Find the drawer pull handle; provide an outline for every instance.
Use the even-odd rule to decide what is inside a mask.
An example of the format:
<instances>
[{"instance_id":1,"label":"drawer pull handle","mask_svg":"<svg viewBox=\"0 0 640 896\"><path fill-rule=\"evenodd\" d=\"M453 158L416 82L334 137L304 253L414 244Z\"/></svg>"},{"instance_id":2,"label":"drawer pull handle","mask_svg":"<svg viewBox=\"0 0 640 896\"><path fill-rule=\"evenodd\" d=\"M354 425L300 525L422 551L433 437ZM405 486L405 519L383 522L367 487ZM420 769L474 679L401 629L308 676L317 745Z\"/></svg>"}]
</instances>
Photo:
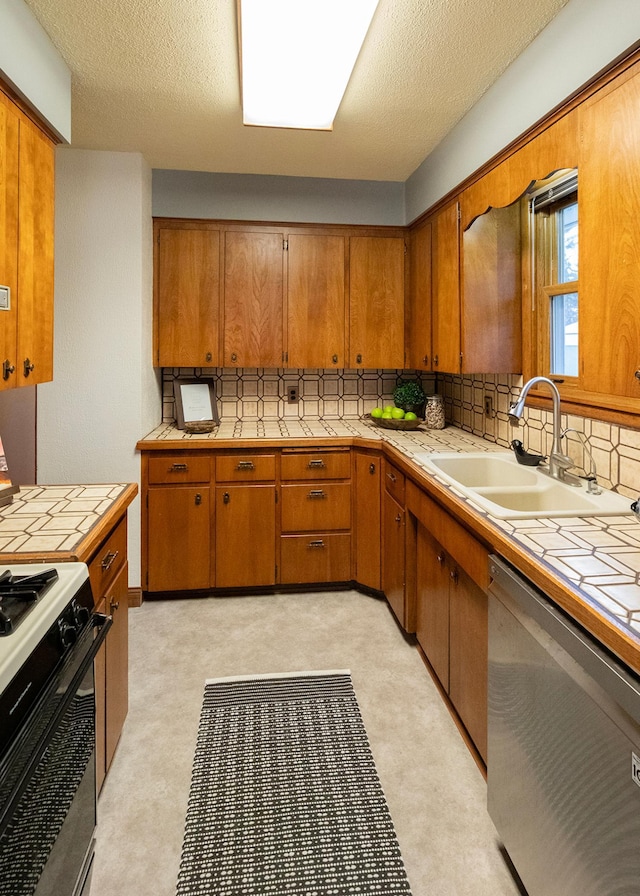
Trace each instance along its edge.
<instances>
[{"instance_id":1,"label":"drawer pull handle","mask_svg":"<svg viewBox=\"0 0 640 896\"><path fill-rule=\"evenodd\" d=\"M112 598L110 601L110 611L112 614L119 609L119 601L114 601Z\"/></svg>"},{"instance_id":2,"label":"drawer pull handle","mask_svg":"<svg viewBox=\"0 0 640 896\"><path fill-rule=\"evenodd\" d=\"M386 474L388 475L387 476L391 481L391 482L395 484L397 482L397 478L394 473L390 472Z\"/></svg>"},{"instance_id":3,"label":"drawer pull handle","mask_svg":"<svg viewBox=\"0 0 640 896\"><path fill-rule=\"evenodd\" d=\"M308 497L311 499L322 499L326 497L326 495L322 489L314 489L309 492Z\"/></svg>"},{"instance_id":4,"label":"drawer pull handle","mask_svg":"<svg viewBox=\"0 0 640 896\"><path fill-rule=\"evenodd\" d=\"M104 557L101 562L101 566L102 570L106 572L110 568L117 557L119 552L117 551L108 552Z\"/></svg>"},{"instance_id":5,"label":"drawer pull handle","mask_svg":"<svg viewBox=\"0 0 640 896\"><path fill-rule=\"evenodd\" d=\"M229 504L230 500L230 494L227 492L226 491L223 495L223 503L225 504Z\"/></svg>"},{"instance_id":6,"label":"drawer pull handle","mask_svg":"<svg viewBox=\"0 0 640 896\"><path fill-rule=\"evenodd\" d=\"M322 459L311 459L308 464L308 468L317 469L325 469L326 465Z\"/></svg>"},{"instance_id":7,"label":"drawer pull handle","mask_svg":"<svg viewBox=\"0 0 640 896\"><path fill-rule=\"evenodd\" d=\"M369 468L369 473L373 475L376 471L376 467L375 463L370 463Z\"/></svg>"},{"instance_id":8,"label":"drawer pull handle","mask_svg":"<svg viewBox=\"0 0 640 896\"><path fill-rule=\"evenodd\" d=\"M236 468L237 471L251 471L255 470L255 466L253 462L245 460L240 460Z\"/></svg>"},{"instance_id":9,"label":"drawer pull handle","mask_svg":"<svg viewBox=\"0 0 640 896\"><path fill-rule=\"evenodd\" d=\"M171 467L169 468L169 472L188 472L188 465L185 463L173 463Z\"/></svg>"},{"instance_id":10,"label":"drawer pull handle","mask_svg":"<svg viewBox=\"0 0 640 896\"><path fill-rule=\"evenodd\" d=\"M324 541L320 539L320 540L309 541L309 548L316 549L325 547Z\"/></svg>"}]
</instances>

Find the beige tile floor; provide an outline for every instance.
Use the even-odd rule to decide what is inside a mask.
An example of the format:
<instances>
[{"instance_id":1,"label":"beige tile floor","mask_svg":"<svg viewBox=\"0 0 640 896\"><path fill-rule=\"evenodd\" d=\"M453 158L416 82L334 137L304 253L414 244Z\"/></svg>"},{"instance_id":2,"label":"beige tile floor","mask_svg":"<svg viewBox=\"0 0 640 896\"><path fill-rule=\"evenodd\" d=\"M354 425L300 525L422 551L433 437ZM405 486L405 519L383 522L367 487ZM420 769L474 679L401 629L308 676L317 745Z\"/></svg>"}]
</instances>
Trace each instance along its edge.
<instances>
[{"instance_id":1,"label":"beige tile floor","mask_svg":"<svg viewBox=\"0 0 640 896\"><path fill-rule=\"evenodd\" d=\"M414 644L403 636L385 602L351 591L316 594L277 595L150 602L130 612L130 711L114 761L99 801L98 840L91 896L174 896L178 871L192 763L205 678L226 675L349 668L377 767L397 833L414 896L516 896L520 892L504 863L496 832L486 812L486 785L430 679Z\"/></svg>"}]
</instances>

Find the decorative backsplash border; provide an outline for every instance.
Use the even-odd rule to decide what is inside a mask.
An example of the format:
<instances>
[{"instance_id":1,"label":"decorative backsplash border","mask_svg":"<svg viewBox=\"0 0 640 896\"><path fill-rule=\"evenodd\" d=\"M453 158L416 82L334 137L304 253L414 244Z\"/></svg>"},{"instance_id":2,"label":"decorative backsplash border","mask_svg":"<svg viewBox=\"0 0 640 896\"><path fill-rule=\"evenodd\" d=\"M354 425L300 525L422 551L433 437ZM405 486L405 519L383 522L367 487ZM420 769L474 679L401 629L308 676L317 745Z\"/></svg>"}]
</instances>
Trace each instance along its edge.
<instances>
[{"instance_id":1,"label":"decorative backsplash border","mask_svg":"<svg viewBox=\"0 0 640 896\"><path fill-rule=\"evenodd\" d=\"M526 407L524 421L516 430L508 423L509 404L519 396L523 378L513 375L480 375L458 376L399 370L353 370L233 368L164 368L163 373L163 422L169 423L175 421L174 382L180 376L208 375L215 379L219 414L223 420L333 420L363 417L375 406L392 402L392 394L399 378L419 379L427 395L438 391L444 397L446 421L502 447L508 447L514 438L519 438L527 450L546 455L550 453L552 438L552 418L550 412ZM562 427L582 433L588 442L600 483L635 498L640 494L640 432L615 425L572 415L562 415ZM567 452L584 470L589 465L580 436L569 432ZM286 399L291 386L298 388L299 401L291 403ZM491 414L485 414L485 401L490 398Z\"/></svg>"}]
</instances>

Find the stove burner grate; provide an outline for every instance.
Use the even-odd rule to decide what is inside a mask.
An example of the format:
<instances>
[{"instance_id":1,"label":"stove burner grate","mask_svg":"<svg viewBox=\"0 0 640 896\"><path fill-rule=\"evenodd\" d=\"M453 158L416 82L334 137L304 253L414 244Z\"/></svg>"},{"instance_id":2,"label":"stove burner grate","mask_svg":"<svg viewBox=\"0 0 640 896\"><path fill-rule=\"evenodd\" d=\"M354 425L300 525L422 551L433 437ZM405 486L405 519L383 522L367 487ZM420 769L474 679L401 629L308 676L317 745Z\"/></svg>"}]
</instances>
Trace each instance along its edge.
<instances>
[{"instance_id":1,"label":"stove burner grate","mask_svg":"<svg viewBox=\"0 0 640 896\"><path fill-rule=\"evenodd\" d=\"M0 575L0 636L10 635L35 605L47 592L58 579L58 571L53 568L32 575L14 576L8 569Z\"/></svg>"}]
</instances>

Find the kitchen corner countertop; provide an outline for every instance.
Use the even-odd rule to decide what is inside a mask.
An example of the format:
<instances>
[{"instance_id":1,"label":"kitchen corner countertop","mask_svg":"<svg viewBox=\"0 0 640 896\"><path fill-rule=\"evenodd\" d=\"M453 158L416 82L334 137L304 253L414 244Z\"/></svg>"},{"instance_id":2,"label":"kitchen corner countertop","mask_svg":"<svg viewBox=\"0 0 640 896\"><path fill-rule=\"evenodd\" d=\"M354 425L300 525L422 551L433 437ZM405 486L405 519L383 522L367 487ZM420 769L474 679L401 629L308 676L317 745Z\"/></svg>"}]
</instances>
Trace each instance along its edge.
<instances>
[{"instance_id":1,"label":"kitchen corner countertop","mask_svg":"<svg viewBox=\"0 0 640 896\"><path fill-rule=\"evenodd\" d=\"M112 484L23 486L10 503L0 508L0 565L18 562L60 562L75 561L88 562L93 553L136 496L138 489L136 484Z\"/></svg>"},{"instance_id":2,"label":"kitchen corner countertop","mask_svg":"<svg viewBox=\"0 0 640 896\"><path fill-rule=\"evenodd\" d=\"M363 418L338 420L224 421L210 434L188 435L171 424L162 424L137 444L138 450L243 449L266 447L286 447L289 440L295 444L308 441L310 447L338 444L372 447L381 442L390 447L391 459L421 483L471 530L547 593L606 645L640 672L640 524L634 516L504 520L495 518L479 509L457 490L426 469L414 456L422 452L506 451L501 447L449 425L444 430L429 430L425 426L409 431L384 429Z\"/></svg>"}]
</instances>

